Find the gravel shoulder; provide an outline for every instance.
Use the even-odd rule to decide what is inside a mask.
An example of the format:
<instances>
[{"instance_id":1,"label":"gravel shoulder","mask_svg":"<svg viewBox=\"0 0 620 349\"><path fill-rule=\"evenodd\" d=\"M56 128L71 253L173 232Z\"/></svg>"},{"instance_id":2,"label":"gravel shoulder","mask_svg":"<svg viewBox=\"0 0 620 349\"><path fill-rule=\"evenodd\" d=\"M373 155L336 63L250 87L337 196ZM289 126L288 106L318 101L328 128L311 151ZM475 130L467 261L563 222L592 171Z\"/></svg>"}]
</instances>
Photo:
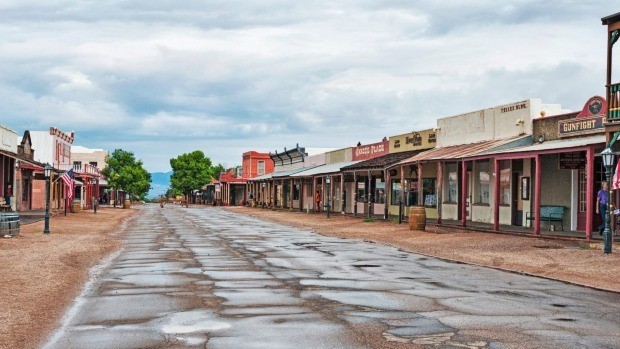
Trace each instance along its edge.
<instances>
[{"instance_id":1,"label":"gravel shoulder","mask_svg":"<svg viewBox=\"0 0 620 349\"><path fill-rule=\"evenodd\" d=\"M231 211L248 214L258 218L299 227L309 228L320 234L334 237L362 239L367 241L388 244L412 252L470 264L478 265L539 276L609 291L620 292L620 246L615 246L612 255L604 255L601 250L592 248L588 241L567 241L467 231L456 228L448 228L432 226L428 227L426 232L410 231L406 222L401 225L396 223L383 221L365 222L361 219L335 214L328 220L324 215L279 211L242 207L228 207Z\"/></svg>"},{"instance_id":2,"label":"gravel shoulder","mask_svg":"<svg viewBox=\"0 0 620 349\"><path fill-rule=\"evenodd\" d=\"M9 239L0 237L0 310L0 348L33 348L49 335L52 330L58 326L66 309L79 293L88 277L88 270L122 245L121 237L116 235L123 221L138 211L131 209L127 210L110 208L101 208L96 214L86 211L66 216L58 215L51 219L51 235L43 235L43 221L22 226L19 237Z\"/></svg>"}]
</instances>

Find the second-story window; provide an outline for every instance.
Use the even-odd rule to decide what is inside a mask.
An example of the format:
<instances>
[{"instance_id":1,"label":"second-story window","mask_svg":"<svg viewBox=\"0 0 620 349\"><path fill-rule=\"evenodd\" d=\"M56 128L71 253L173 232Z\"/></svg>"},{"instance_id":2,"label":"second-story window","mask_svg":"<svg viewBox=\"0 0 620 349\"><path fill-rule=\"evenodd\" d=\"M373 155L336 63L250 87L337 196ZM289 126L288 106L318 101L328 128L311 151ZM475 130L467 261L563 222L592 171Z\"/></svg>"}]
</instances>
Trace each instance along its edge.
<instances>
[{"instance_id":1,"label":"second-story window","mask_svg":"<svg viewBox=\"0 0 620 349\"><path fill-rule=\"evenodd\" d=\"M94 167L97 167L98 163L96 162L89 162L90 165Z\"/></svg>"},{"instance_id":2,"label":"second-story window","mask_svg":"<svg viewBox=\"0 0 620 349\"><path fill-rule=\"evenodd\" d=\"M73 168L78 171L80 171L82 166L82 163L79 161L74 161L73 164Z\"/></svg>"},{"instance_id":3,"label":"second-story window","mask_svg":"<svg viewBox=\"0 0 620 349\"><path fill-rule=\"evenodd\" d=\"M258 161L258 175L262 175L265 174L265 161Z\"/></svg>"}]
</instances>

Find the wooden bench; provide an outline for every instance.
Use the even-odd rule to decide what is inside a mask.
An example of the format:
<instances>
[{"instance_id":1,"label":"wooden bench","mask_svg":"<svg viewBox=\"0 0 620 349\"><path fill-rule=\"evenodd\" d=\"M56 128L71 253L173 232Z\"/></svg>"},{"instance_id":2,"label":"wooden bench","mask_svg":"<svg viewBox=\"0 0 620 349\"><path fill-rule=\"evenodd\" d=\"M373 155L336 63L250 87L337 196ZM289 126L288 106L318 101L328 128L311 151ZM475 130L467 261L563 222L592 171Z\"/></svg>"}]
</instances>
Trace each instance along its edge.
<instances>
[{"instance_id":1,"label":"wooden bench","mask_svg":"<svg viewBox=\"0 0 620 349\"><path fill-rule=\"evenodd\" d=\"M541 222L547 221L549 226L551 225L551 222L561 222L561 229L563 232L563 223L564 215L566 207L565 206L545 205L541 205L540 210L540 216ZM526 219L531 221L535 221L534 212L528 212L526 215Z\"/></svg>"}]
</instances>

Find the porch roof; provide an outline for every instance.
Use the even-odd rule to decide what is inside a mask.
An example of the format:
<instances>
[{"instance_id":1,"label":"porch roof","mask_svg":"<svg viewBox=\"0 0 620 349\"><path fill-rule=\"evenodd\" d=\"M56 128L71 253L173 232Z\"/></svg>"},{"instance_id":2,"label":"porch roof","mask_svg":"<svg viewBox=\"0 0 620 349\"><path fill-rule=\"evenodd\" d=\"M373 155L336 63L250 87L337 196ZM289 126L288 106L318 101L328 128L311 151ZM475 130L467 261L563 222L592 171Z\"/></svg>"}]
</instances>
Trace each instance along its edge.
<instances>
[{"instance_id":1,"label":"porch roof","mask_svg":"<svg viewBox=\"0 0 620 349\"><path fill-rule=\"evenodd\" d=\"M273 175L273 173L269 173L267 174L261 175L253 178L249 178L248 181L258 181L271 179Z\"/></svg>"},{"instance_id":2,"label":"porch roof","mask_svg":"<svg viewBox=\"0 0 620 349\"><path fill-rule=\"evenodd\" d=\"M531 135L527 135L503 139L498 139L474 143L451 146L436 148L432 149L410 157L401 161L397 165L406 165L421 161L444 160L460 159L479 155L492 150L504 149L517 147L533 143Z\"/></svg>"},{"instance_id":3,"label":"porch roof","mask_svg":"<svg viewBox=\"0 0 620 349\"><path fill-rule=\"evenodd\" d=\"M547 141L540 143L536 143L526 146L519 147L495 151L491 152L495 155L525 153L529 153L533 152L536 153L555 150L569 149L589 146L594 145L604 145L606 141L606 136L602 134L600 135L596 135L584 137L563 139Z\"/></svg>"},{"instance_id":4,"label":"porch roof","mask_svg":"<svg viewBox=\"0 0 620 349\"><path fill-rule=\"evenodd\" d=\"M371 159L365 160L355 164L343 167L341 171L348 171L377 169L381 169L385 168L390 167L404 160L405 159L413 157L425 150L413 150L409 151L395 153L391 153L378 157Z\"/></svg>"},{"instance_id":5,"label":"porch roof","mask_svg":"<svg viewBox=\"0 0 620 349\"><path fill-rule=\"evenodd\" d=\"M341 171L341 168L359 163L361 160L357 161L353 161L341 162L330 164L323 165L313 168L291 175L291 177L309 177L317 175L326 174L336 173Z\"/></svg>"},{"instance_id":6,"label":"porch roof","mask_svg":"<svg viewBox=\"0 0 620 349\"><path fill-rule=\"evenodd\" d=\"M300 172L309 170L310 169L316 168L318 166L311 166L307 167L302 167L295 169L288 170L284 171L274 172L272 178L279 178L288 177L294 174L300 173Z\"/></svg>"},{"instance_id":7,"label":"porch roof","mask_svg":"<svg viewBox=\"0 0 620 349\"><path fill-rule=\"evenodd\" d=\"M22 165L24 168L29 169L40 171L44 170L45 164L32 160L27 159L23 157L16 153L10 151L4 150L0 150L0 155L6 156L14 159L19 161Z\"/></svg>"}]
</instances>

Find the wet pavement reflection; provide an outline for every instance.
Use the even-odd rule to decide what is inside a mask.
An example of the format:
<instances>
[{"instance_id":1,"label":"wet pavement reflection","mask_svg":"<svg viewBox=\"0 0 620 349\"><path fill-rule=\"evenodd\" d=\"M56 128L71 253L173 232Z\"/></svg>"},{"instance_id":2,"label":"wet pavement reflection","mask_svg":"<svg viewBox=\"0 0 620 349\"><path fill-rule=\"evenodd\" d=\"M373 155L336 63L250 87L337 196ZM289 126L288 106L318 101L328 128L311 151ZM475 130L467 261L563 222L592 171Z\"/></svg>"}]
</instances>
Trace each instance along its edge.
<instances>
[{"instance_id":1,"label":"wet pavement reflection","mask_svg":"<svg viewBox=\"0 0 620 349\"><path fill-rule=\"evenodd\" d=\"M210 207L181 208L146 205L128 227L123 250L82 295L68 314L63 325L44 347L49 348L313 348L593 348L620 348L620 295L517 274L450 262L405 252L389 246L322 236L302 229L289 227Z\"/></svg>"}]
</instances>

